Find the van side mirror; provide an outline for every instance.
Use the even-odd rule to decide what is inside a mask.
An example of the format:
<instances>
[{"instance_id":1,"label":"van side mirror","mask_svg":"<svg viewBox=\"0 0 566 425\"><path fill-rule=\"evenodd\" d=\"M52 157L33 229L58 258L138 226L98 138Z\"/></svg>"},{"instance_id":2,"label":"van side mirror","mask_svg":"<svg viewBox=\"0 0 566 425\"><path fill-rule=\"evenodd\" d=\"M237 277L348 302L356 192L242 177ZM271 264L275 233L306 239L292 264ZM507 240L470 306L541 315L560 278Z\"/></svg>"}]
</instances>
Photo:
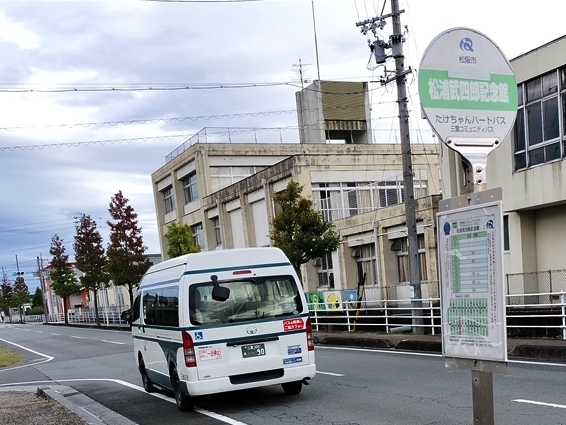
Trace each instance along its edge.
<instances>
[{"instance_id":1,"label":"van side mirror","mask_svg":"<svg viewBox=\"0 0 566 425\"><path fill-rule=\"evenodd\" d=\"M230 290L229 288L221 287L218 282L218 279L216 275L211 275L210 279L213 284L212 297L213 300L223 302L227 300L229 298L230 294Z\"/></svg>"},{"instance_id":2,"label":"van side mirror","mask_svg":"<svg viewBox=\"0 0 566 425\"><path fill-rule=\"evenodd\" d=\"M121 320L127 322L127 323L131 323L131 309L127 309L129 310L124 310L121 314Z\"/></svg>"}]
</instances>

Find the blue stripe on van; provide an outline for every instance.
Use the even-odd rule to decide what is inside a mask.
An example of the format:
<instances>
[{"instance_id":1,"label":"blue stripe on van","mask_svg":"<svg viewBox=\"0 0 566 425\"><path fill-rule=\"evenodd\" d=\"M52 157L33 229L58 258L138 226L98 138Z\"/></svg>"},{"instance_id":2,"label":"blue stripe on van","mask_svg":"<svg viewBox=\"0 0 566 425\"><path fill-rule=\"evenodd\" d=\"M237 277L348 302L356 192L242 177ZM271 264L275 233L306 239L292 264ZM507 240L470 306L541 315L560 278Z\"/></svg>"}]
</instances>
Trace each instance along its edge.
<instances>
[{"instance_id":1,"label":"blue stripe on van","mask_svg":"<svg viewBox=\"0 0 566 425\"><path fill-rule=\"evenodd\" d=\"M249 269L265 268L291 266L291 262L282 262L280 263L255 264L247 265L242 265L227 267L222 267L207 269L193 270L189 270L184 272L185 275L201 274L219 272Z\"/></svg>"},{"instance_id":2,"label":"blue stripe on van","mask_svg":"<svg viewBox=\"0 0 566 425\"><path fill-rule=\"evenodd\" d=\"M147 284L141 284L139 288L141 289L152 288L154 287L167 285L171 284L175 284L179 282L180 280L180 278L176 278L178 279L175 279Z\"/></svg>"},{"instance_id":3,"label":"blue stripe on van","mask_svg":"<svg viewBox=\"0 0 566 425\"><path fill-rule=\"evenodd\" d=\"M213 340L208 340L194 341L194 347L205 345L228 343L233 343L244 342L254 337L259 338L265 338L306 333L306 329L299 329L301 330L289 331L283 331L271 333L267 333L258 335L250 335L234 338L225 338ZM161 345L166 343L175 346L182 347L182 343L173 341L167 341L157 338L150 337L143 335L133 335L134 339L157 342ZM195 330L195 327L190 329L183 329L186 331ZM174 329L169 327L169 330L181 330L180 328Z\"/></svg>"},{"instance_id":4,"label":"blue stripe on van","mask_svg":"<svg viewBox=\"0 0 566 425\"><path fill-rule=\"evenodd\" d=\"M272 333L264 333L256 335L248 335L240 337L234 338L226 338L214 340L208 340L194 341L194 346L197 347L202 345L206 345L224 343L239 343L237 342L253 339L254 337L259 338L263 338L276 337L295 334L306 333L306 329L300 329L302 330L288 331L284 331Z\"/></svg>"}]
</instances>

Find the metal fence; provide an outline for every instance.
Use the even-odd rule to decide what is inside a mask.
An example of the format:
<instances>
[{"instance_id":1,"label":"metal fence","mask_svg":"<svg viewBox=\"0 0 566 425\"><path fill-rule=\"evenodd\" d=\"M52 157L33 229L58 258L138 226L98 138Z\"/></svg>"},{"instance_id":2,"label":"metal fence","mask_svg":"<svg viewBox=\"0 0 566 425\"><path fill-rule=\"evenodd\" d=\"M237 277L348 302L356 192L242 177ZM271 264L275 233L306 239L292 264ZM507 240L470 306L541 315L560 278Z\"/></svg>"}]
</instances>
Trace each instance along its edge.
<instances>
[{"instance_id":1,"label":"metal fence","mask_svg":"<svg viewBox=\"0 0 566 425\"><path fill-rule=\"evenodd\" d=\"M121 311L122 310L109 308L101 308L98 312L99 321L102 326L121 325L128 325L128 323L120 319ZM68 323L73 324L96 324L96 319L94 309L85 309L81 311L71 311L67 313ZM56 324L65 322L63 313L58 314L47 314L48 323ZM42 315L32 315L24 317L26 322L34 322L45 323L45 315L41 314Z\"/></svg>"},{"instance_id":2,"label":"metal fence","mask_svg":"<svg viewBox=\"0 0 566 425\"><path fill-rule=\"evenodd\" d=\"M559 302L559 293L566 290L566 270L550 270L528 273L506 274L505 278L506 282L506 293L514 296L508 300L508 304L550 304Z\"/></svg>"},{"instance_id":3,"label":"metal fence","mask_svg":"<svg viewBox=\"0 0 566 425\"><path fill-rule=\"evenodd\" d=\"M344 302L335 304L332 309L321 310L314 304L309 304L313 328L318 331L368 331L389 333L399 331L407 331L416 326L424 327L424 332L434 335L440 333L442 320L440 302L440 298L428 298L419 300L412 299L354 302ZM566 340L566 290L559 293L518 294L507 295L506 321L509 336L534 336L560 337ZM528 304L518 301L536 296L536 302ZM422 319L422 325L415 325L411 322L416 318ZM538 302L542 299L552 299L552 302L544 303ZM414 306L414 301L421 301L422 307Z\"/></svg>"}]
</instances>

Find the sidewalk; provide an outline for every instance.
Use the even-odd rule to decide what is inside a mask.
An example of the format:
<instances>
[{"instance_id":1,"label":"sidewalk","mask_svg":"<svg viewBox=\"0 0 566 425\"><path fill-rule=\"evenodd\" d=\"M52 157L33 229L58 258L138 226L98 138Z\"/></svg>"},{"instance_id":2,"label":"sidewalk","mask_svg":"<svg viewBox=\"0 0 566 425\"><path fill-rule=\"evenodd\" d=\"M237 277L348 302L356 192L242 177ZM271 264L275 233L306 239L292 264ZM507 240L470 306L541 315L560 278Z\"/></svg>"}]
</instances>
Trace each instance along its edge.
<instances>
[{"instance_id":1,"label":"sidewalk","mask_svg":"<svg viewBox=\"0 0 566 425\"><path fill-rule=\"evenodd\" d=\"M442 353L442 335L418 335L407 333L392 333L388 334L365 332L327 332L313 331L315 345L330 345L373 348ZM546 338L507 338L508 357L513 357L566 362L566 340Z\"/></svg>"}]
</instances>

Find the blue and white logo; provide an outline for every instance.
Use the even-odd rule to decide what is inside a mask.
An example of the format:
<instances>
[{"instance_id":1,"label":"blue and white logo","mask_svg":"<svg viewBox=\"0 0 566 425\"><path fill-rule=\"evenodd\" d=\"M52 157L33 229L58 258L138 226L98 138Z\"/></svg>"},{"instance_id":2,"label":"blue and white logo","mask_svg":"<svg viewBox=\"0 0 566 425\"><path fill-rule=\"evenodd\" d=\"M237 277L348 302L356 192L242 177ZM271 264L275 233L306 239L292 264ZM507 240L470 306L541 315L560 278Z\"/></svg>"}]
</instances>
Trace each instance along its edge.
<instances>
[{"instance_id":1,"label":"blue and white logo","mask_svg":"<svg viewBox=\"0 0 566 425\"><path fill-rule=\"evenodd\" d=\"M468 52L474 52L472 39L466 37L461 40L459 46L461 50Z\"/></svg>"},{"instance_id":2,"label":"blue and white logo","mask_svg":"<svg viewBox=\"0 0 566 425\"><path fill-rule=\"evenodd\" d=\"M451 227L449 223L447 222L446 221L443 228L445 236L449 236L450 235Z\"/></svg>"},{"instance_id":3,"label":"blue and white logo","mask_svg":"<svg viewBox=\"0 0 566 425\"><path fill-rule=\"evenodd\" d=\"M196 331L198 332L195 332L195 340L202 340L204 339L203 334L204 333L200 331Z\"/></svg>"},{"instance_id":4,"label":"blue and white logo","mask_svg":"<svg viewBox=\"0 0 566 425\"><path fill-rule=\"evenodd\" d=\"M486 226L487 229L494 229L494 221L490 219L490 220L487 221Z\"/></svg>"}]
</instances>

